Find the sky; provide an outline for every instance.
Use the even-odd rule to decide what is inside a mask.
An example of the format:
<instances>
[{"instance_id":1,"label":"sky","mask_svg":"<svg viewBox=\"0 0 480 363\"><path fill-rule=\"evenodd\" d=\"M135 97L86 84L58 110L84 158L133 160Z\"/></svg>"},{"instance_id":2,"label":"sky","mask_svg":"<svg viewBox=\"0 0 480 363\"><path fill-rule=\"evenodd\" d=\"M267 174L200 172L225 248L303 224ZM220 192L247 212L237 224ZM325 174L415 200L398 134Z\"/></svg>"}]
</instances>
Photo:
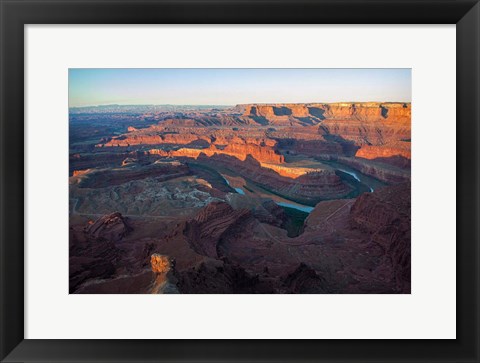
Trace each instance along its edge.
<instances>
[{"instance_id":1,"label":"sky","mask_svg":"<svg viewBox=\"0 0 480 363\"><path fill-rule=\"evenodd\" d=\"M229 68L215 69L112 69L69 69L69 107L76 107L116 104L135 105L151 104L160 105L164 104L183 105L232 105L250 103L293 103L364 102L368 101L385 102L411 102L411 69L251 69L233 69Z\"/></svg>"}]
</instances>

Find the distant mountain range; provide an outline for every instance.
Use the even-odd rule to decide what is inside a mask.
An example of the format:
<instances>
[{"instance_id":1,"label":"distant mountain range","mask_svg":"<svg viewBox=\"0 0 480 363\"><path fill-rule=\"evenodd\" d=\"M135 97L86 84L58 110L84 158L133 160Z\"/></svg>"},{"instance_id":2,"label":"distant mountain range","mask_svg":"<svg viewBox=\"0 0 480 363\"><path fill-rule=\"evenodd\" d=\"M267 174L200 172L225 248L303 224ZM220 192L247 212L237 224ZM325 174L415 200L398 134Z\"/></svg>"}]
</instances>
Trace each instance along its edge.
<instances>
[{"instance_id":1,"label":"distant mountain range","mask_svg":"<svg viewBox=\"0 0 480 363\"><path fill-rule=\"evenodd\" d=\"M162 105L124 105L112 104L110 105L89 106L77 107L70 107L68 111L72 114L91 113L146 113L150 112L154 113L159 112L192 111L193 110L227 109L234 106L218 105L172 105L168 104Z\"/></svg>"}]
</instances>

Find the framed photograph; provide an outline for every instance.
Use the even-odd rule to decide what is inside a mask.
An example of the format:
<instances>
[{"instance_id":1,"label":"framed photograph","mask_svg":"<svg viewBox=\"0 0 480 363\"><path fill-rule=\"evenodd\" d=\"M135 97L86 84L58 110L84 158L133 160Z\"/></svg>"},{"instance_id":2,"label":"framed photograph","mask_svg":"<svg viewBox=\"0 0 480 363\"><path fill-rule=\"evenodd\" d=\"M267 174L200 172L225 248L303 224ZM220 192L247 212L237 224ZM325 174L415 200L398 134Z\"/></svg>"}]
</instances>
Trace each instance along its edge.
<instances>
[{"instance_id":1,"label":"framed photograph","mask_svg":"<svg viewBox=\"0 0 480 363\"><path fill-rule=\"evenodd\" d=\"M0 360L7 362L83 361L234 362L479 362L479 150L480 6L477 1L201 1L2 1L1 84L1 272Z\"/></svg>"}]
</instances>

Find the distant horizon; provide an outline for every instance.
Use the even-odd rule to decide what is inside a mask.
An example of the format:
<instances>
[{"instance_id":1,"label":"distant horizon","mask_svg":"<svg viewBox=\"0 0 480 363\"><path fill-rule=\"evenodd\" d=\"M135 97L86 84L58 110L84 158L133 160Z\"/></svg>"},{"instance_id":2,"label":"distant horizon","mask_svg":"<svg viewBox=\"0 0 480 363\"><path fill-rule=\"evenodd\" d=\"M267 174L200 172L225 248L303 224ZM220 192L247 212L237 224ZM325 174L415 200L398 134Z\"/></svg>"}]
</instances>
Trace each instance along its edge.
<instances>
[{"instance_id":1,"label":"distant horizon","mask_svg":"<svg viewBox=\"0 0 480 363\"><path fill-rule=\"evenodd\" d=\"M121 104L117 103L105 104L92 105L76 106L69 106L69 109L74 108L104 107L113 106L178 106L203 106L201 107L210 106L233 107L237 106L254 104L257 105L263 105L286 104L326 104L349 103L354 103L358 104L363 103L405 103L409 104L412 101L352 101L340 101L324 102L320 101L304 102L251 102L244 103L226 104L174 104L170 103L160 104Z\"/></svg>"},{"instance_id":2,"label":"distant horizon","mask_svg":"<svg viewBox=\"0 0 480 363\"><path fill-rule=\"evenodd\" d=\"M283 69L271 68L205 68L193 69L189 68L129 69L96 69L74 68L69 70L69 108L91 107L115 105L123 106L134 105L190 105L203 106L207 105L232 106L239 104L309 103L368 102L411 102L411 69L323 69L287 68ZM343 101L353 99L357 101Z\"/></svg>"}]
</instances>

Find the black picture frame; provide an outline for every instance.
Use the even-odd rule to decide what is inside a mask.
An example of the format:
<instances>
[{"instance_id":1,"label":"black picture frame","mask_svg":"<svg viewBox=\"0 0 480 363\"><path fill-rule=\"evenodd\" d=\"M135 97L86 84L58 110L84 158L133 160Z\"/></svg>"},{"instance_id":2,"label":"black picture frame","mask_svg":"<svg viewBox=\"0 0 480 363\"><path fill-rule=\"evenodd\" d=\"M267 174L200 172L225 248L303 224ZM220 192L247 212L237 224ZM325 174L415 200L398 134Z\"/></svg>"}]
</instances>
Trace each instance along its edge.
<instances>
[{"instance_id":1,"label":"black picture frame","mask_svg":"<svg viewBox=\"0 0 480 363\"><path fill-rule=\"evenodd\" d=\"M1 148L0 181L1 264L0 359L6 362L94 362L134 362L138 361L181 362L427 362L479 362L479 162L479 148L480 6L477 0L411 0L399 1L377 0L299 0L260 1L170 0L116 0L78 1L58 0L1 0L1 121L0 126ZM159 23L222 24L234 23L251 24L456 24L457 95L456 99L457 171L457 340L182 340L24 340L24 90L24 24L155 24Z\"/></svg>"}]
</instances>

